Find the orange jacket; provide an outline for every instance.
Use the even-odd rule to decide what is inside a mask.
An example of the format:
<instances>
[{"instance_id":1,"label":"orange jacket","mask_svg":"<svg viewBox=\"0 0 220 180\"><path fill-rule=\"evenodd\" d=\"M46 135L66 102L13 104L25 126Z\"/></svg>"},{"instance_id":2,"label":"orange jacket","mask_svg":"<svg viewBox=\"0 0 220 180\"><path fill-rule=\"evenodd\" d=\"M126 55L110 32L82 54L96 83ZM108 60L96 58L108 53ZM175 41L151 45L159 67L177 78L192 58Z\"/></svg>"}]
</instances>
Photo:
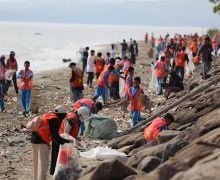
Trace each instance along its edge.
<instances>
[{"instance_id":1,"label":"orange jacket","mask_svg":"<svg viewBox=\"0 0 220 180\"><path fill-rule=\"evenodd\" d=\"M52 140L52 136L50 131L49 122L50 120L54 119L58 119L57 115L54 113L49 112L49 113L44 114L42 117L42 121L40 126L37 132L38 134L46 144L50 145L50 141Z\"/></svg>"},{"instance_id":2,"label":"orange jacket","mask_svg":"<svg viewBox=\"0 0 220 180\"><path fill-rule=\"evenodd\" d=\"M104 69L105 62L104 59L100 58L102 57L97 57L94 62L96 69L96 73L101 73Z\"/></svg>"},{"instance_id":3,"label":"orange jacket","mask_svg":"<svg viewBox=\"0 0 220 180\"><path fill-rule=\"evenodd\" d=\"M20 80L20 84L19 86L21 90L31 90L32 88L32 80L33 72L30 70L24 71L26 70L22 70L20 71L18 76L22 77L21 78Z\"/></svg>"},{"instance_id":4,"label":"orange jacket","mask_svg":"<svg viewBox=\"0 0 220 180\"><path fill-rule=\"evenodd\" d=\"M144 108L143 107L140 101L140 93L141 95L143 91L142 88L138 87L138 89L136 93L134 94L132 93L133 87L131 87L128 91L128 96L129 98L131 103L130 104L130 111L134 111L135 110L140 111Z\"/></svg>"},{"instance_id":5,"label":"orange jacket","mask_svg":"<svg viewBox=\"0 0 220 180\"><path fill-rule=\"evenodd\" d=\"M73 104L73 108L74 110L78 110L80 107L85 106L89 107L91 112L93 112L93 107L94 101L92 99L86 98L82 98L84 99L81 99L77 101Z\"/></svg>"},{"instance_id":6,"label":"orange jacket","mask_svg":"<svg viewBox=\"0 0 220 180\"><path fill-rule=\"evenodd\" d=\"M83 72L79 69L76 70L72 72L74 74L74 78L72 82L71 80L71 86L74 88L83 87Z\"/></svg>"},{"instance_id":7,"label":"orange jacket","mask_svg":"<svg viewBox=\"0 0 220 180\"><path fill-rule=\"evenodd\" d=\"M164 120L162 119L164 118L158 117L155 119L154 119L150 125L144 129L144 136L147 141L153 141L157 139L160 132L160 128L164 126L165 124L166 126L166 121Z\"/></svg>"},{"instance_id":8,"label":"orange jacket","mask_svg":"<svg viewBox=\"0 0 220 180\"><path fill-rule=\"evenodd\" d=\"M60 134L64 133L65 125L67 120L69 119L73 122L73 126L72 130L71 130L69 135L70 135L75 138L77 137L79 130L79 126L77 122L77 117L75 113L68 113L62 122L59 129L59 134Z\"/></svg>"},{"instance_id":9,"label":"orange jacket","mask_svg":"<svg viewBox=\"0 0 220 180\"><path fill-rule=\"evenodd\" d=\"M183 51L181 51L177 53L177 57L175 63L176 63L176 67L184 67L185 65L185 60L186 62L185 56L186 58L186 53Z\"/></svg>"}]
</instances>

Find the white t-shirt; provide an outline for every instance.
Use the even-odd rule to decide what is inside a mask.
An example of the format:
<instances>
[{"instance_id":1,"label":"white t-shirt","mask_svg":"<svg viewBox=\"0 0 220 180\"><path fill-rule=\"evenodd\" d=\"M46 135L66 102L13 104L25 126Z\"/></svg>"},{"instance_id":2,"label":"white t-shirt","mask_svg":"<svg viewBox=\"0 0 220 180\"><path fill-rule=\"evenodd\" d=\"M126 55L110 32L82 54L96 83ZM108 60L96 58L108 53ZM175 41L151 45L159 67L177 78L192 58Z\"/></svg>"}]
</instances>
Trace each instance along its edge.
<instances>
[{"instance_id":1,"label":"white t-shirt","mask_svg":"<svg viewBox=\"0 0 220 180\"><path fill-rule=\"evenodd\" d=\"M94 64L95 56L89 56L87 60L87 72L94 72L95 66Z\"/></svg>"}]
</instances>

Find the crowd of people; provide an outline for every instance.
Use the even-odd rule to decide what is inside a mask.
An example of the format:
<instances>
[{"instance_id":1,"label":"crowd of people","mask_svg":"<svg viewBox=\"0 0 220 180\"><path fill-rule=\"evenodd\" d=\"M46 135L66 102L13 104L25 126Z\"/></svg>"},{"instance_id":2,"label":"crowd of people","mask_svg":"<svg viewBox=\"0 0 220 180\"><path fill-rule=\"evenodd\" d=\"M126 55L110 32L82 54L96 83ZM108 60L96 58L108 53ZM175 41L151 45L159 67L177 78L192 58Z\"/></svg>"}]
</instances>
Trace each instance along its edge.
<instances>
[{"instance_id":1,"label":"crowd of people","mask_svg":"<svg viewBox=\"0 0 220 180\"><path fill-rule=\"evenodd\" d=\"M58 106L50 112L46 113L35 118L35 121L40 122L38 127L33 128L36 123L28 124L27 127L32 131L31 140L32 144L34 172L33 176L35 180L45 180L49 164L49 147L52 147L50 175L54 174L60 144L69 143L73 143L73 140L68 140L60 136L63 132L72 136L78 144L83 135L85 128L84 122L93 114L97 114L104 107L109 104L111 98L117 100L122 98L130 103L130 109L133 128L142 120L141 113L143 106L140 99L144 92L141 86L141 77L135 75L135 65L138 54L138 45L136 41L131 39L128 44L125 39L120 45L121 53L118 52L116 45L112 44L110 50L104 56L102 52L96 52L88 47L85 48L81 54L82 69L74 62L70 62L69 66L71 73L69 80L72 95L71 100L73 105L70 113L64 106ZM157 82L157 87L156 92L159 96L163 95L168 99L171 92L178 92L184 89L185 67L191 60L196 66L201 60L202 66L201 75L203 80L209 77L208 73L211 69L212 55L213 50L211 40L208 35L201 37L196 34L192 35L176 35L170 38L168 33L163 39L162 35L157 41L152 33L150 42L152 48L156 49L155 59L152 63L152 68L156 76ZM12 80L17 95L20 92L24 118L29 116L30 108L33 73L30 69L30 61L24 61L24 68L18 71L18 67L14 51L11 51L9 57L5 63L6 58L3 54L0 58L0 104L1 112L5 112L4 101ZM168 127L174 120L172 114L167 113L166 115L154 119L150 126L146 127L144 131L144 136L147 142L156 140L160 131L168 129ZM94 86L96 88L92 99L83 96L84 87L93 90ZM119 94L120 79L125 82L122 95ZM147 32L145 38L145 42L149 43L149 36ZM96 79L96 87L93 83L94 76ZM86 73L87 77L86 86L84 84ZM97 100L101 95L102 103ZM19 89L17 85L17 77L19 80Z\"/></svg>"}]
</instances>

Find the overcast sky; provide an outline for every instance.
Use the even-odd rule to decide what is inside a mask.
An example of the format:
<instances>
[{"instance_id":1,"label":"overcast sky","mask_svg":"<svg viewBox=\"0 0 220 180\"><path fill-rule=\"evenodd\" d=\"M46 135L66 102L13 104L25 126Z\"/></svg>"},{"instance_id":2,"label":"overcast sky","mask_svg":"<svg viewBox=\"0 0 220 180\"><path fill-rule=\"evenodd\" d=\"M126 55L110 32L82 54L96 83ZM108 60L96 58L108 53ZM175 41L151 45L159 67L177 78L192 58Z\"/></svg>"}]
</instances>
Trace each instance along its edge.
<instances>
[{"instance_id":1,"label":"overcast sky","mask_svg":"<svg viewBox=\"0 0 220 180\"><path fill-rule=\"evenodd\" d=\"M159 26L179 26L220 27L220 16L212 13L212 7L213 5L206 0L0 0L0 21L18 21L41 22L75 23L86 24L102 24L125 25L136 25Z\"/></svg>"}]
</instances>

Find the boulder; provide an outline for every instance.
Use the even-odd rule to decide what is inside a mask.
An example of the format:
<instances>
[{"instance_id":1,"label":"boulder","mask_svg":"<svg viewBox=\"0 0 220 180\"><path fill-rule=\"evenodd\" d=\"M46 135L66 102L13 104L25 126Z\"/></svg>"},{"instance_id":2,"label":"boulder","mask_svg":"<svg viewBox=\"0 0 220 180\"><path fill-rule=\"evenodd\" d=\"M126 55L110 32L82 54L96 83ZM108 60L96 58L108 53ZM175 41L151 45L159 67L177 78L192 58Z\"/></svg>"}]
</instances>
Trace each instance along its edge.
<instances>
[{"instance_id":1,"label":"boulder","mask_svg":"<svg viewBox=\"0 0 220 180\"><path fill-rule=\"evenodd\" d=\"M161 161L161 159L155 156L149 156L145 158L144 158L139 164L137 168L139 170L143 171L147 173L151 171L156 168L156 167L160 165Z\"/></svg>"},{"instance_id":2,"label":"boulder","mask_svg":"<svg viewBox=\"0 0 220 180\"><path fill-rule=\"evenodd\" d=\"M95 171L92 172L83 177L80 178L80 180L116 180L123 179L128 176L137 174L136 172L129 167L124 165L119 161L118 160L114 160L110 162L104 162L98 166L95 170Z\"/></svg>"},{"instance_id":3,"label":"boulder","mask_svg":"<svg viewBox=\"0 0 220 180\"><path fill-rule=\"evenodd\" d=\"M166 130L162 131L159 133L158 140L160 143L163 143L168 141L179 135L180 135L181 132L179 131L169 130Z\"/></svg>"},{"instance_id":4,"label":"boulder","mask_svg":"<svg viewBox=\"0 0 220 180\"><path fill-rule=\"evenodd\" d=\"M133 150L134 146L132 145L128 146L125 146L119 149L117 149L117 151L122 152L126 154L130 154L128 153Z\"/></svg>"}]
</instances>

